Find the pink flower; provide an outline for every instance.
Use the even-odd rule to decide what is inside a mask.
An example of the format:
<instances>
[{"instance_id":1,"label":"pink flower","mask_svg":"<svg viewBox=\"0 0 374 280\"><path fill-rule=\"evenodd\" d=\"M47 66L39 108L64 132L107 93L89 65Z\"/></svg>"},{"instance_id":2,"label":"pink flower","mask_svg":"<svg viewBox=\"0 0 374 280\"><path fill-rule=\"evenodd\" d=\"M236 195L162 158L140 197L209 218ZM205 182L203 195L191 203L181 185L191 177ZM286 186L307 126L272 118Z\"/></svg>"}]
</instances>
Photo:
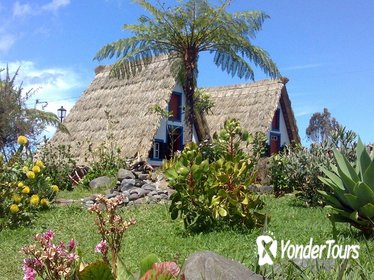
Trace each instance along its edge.
<instances>
[{"instance_id":1,"label":"pink flower","mask_svg":"<svg viewBox=\"0 0 374 280\"><path fill-rule=\"evenodd\" d=\"M102 253L104 255L105 255L108 249L106 240L102 240L96 245L95 250L95 252Z\"/></svg>"},{"instance_id":2,"label":"pink flower","mask_svg":"<svg viewBox=\"0 0 374 280\"><path fill-rule=\"evenodd\" d=\"M32 267L34 263L33 260L29 259L25 259L23 265L24 276L23 280L35 280L37 273Z\"/></svg>"},{"instance_id":3,"label":"pink flower","mask_svg":"<svg viewBox=\"0 0 374 280\"><path fill-rule=\"evenodd\" d=\"M76 243L74 239L71 239L69 242L69 251L71 251L75 249L76 245Z\"/></svg>"},{"instance_id":4,"label":"pink flower","mask_svg":"<svg viewBox=\"0 0 374 280\"><path fill-rule=\"evenodd\" d=\"M47 241L51 241L53 238L55 234L53 230L49 229L51 230L49 230L42 235L43 239Z\"/></svg>"}]
</instances>

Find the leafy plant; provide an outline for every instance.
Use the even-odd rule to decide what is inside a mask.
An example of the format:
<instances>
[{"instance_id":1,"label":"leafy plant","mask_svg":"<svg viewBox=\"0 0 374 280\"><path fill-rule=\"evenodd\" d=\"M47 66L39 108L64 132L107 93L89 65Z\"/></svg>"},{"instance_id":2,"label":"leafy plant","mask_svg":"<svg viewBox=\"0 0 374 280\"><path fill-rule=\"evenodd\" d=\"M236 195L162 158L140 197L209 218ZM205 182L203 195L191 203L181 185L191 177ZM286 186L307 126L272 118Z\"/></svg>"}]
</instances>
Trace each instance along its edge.
<instances>
[{"instance_id":1,"label":"leafy plant","mask_svg":"<svg viewBox=\"0 0 374 280\"><path fill-rule=\"evenodd\" d=\"M319 192L321 190L326 190L326 186L317 177L324 175L320 168L322 166L329 169L331 164L335 161L333 155L332 150L337 149L343 154L347 156L350 161L354 161L356 156L354 151L356 136L354 132L340 126L337 130L330 132L330 141L326 141L320 144L315 142L308 149L299 145L286 146L281 153L272 157L270 166L271 182L274 186L275 195L282 195L287 192L291 192L295 191L298 197L305 202L307 206L321 206L325 203Z\"/></svg>"},{"instance_id":2,"label":"leafy plant","mask_svg":"<svg viewBox=\"0 0 374 280\"><path fill-rule=\"evenodd\" d=\"M172 220L179 216L183 219L185 228L194 231L202 231L210 228L216 224L222 222L232 225L239 225L249 228L257 226L262 226L266 216L256 211L264 206L261 200L250 193L248 186L254 181L255 175L253 170L256 161L251 161L249 155L242 149L252 143L252 136L246 131L241 128L238 120L232 119L226 121L222 130L214 135L212 145L203 145L199 147L194 143L187 145L173 166L166 170L166 176L169 181L169 185L175 188L176 192L172 196L170 209Z\"/></svg>"},{"instance_id":3,"label":"leafy plant","mask_svg":"<svg viewBox=\"0 0 374 280\"><path fill-rule=\"evenodd\" d=\"M354 167L341 152L334 150L334 156L337 164L332 166L332 171L325 168L321 168L326 177L318 177L324 184L329 187L329 192L320 191L320 193L327 203L335 212L329 215L331 222L347 222L359 229L365 234L369 235L373 235L374 231L374 158L370 157L363 143L359 139L356 151L357 159Z\"/></svg>"},{"instance_id":4,"label":"leafy plant","mask_svg":"<svg viewBox=\"0 0 374 280\"><path fill-rule=\"evenodd\" d=\"M26 91L22 88L22 84L17 86L16 80L19 70L18 68L13 75L10 74L8 65L5 70L5 76L4 80L0 75L0 95L1 99L0 106L0 149L6 161L10 159L11 155L15 153L17 149L17 139L19 135L25 135L29 141L29 149L47 126L50 125L55 126L63 132L68 132L65 126L61 123L56 115L50 112L47 112L33 108L27 108L26 103L35 92L33 89ZM0 69L0 74L3 70L5 69Z\"/></svg>"},{"instance_id":5,"label":"leafy plant","mask_svg":"<svg viewBox=\"0 0 374 280\"><path fill-rule=\"evenodd\" d=\"M41 160L33 161L31 155L26 153L26 147L28 140L24 135L18 137L19 149L15 152L7 162L0 156L0 228L6 226L14 227L23 224L27 224L31 223L32 219L39 210L47 208L59 189L57 185L52 185L51 179L44 173L45 165Z\"/></svg>"},{"instance_id":6,"label":"leafy plant","mask_svg":"<svg viewBox=\"0 0 374 280\"><path fill-rule=\"evenodd\" d=\"M42 161L48 163L44 171L45 174L50 177L53 182L59 186L61 190L72 190L73 186L69 176L73 171L76 166L76 162L71 152L71 145L59 145L56 147L51 145L49 142L45 141L45 143L41 151L40 157Z\"/></svg>"},{"instance_id":7,"label":"leafy plant","mask_svg":"<svg viewBox=\"0 0 374 280\"><path fill-rule=\"evenodd\" d=\"M285 194L286 193L292 192L292 188L290 186L290 179L288 173L286 169L287 167L288 161L287 157L281 154L274 154L270 159L270 173L271 179L270 183L274 186L274 193L276 196L280 196Z\"/></svg>"}]
</instances>

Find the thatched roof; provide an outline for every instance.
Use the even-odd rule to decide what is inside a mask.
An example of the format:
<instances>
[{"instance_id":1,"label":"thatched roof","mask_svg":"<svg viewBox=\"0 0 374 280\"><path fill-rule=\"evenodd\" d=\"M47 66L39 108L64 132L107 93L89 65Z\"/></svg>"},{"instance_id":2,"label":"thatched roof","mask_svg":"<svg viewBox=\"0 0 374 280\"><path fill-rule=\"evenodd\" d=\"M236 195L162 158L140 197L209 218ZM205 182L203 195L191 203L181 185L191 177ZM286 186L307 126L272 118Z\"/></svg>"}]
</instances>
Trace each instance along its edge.
<instances>
[{"instance_id":1,"label":"thatched roof","mask_svg":"<svg viewBox=\"0 0 374 280\"><path fill-rule=\"evenodd\" d=\"M115 145L122 148L122 156L131 157L138 155L143 158L147 157L154 137L160 125L160 116L149 112L149 108L156 103L165 108L176 83L170 71L168 59L164 57L150 64L139 74L130 79L117 79L109 76L110 66L100 68L92 82L72 109L64 121L64 123L70 132L70 136L59 132L51 139L52 144L72 144L72 154L81 162L85 161L84 156L88 149L88 143L86 139L93 143L93 148L107 139L107 133L112 132ZM108 119L106 115L106 110L111 116L112 127L108 130Z\"/></svg>"},{"instance_id":2,"label":"thatched roof","mask_svg":"<svg viewBox=\"0 0 374 280\"><path fill-rule=\"evenodd\" d=\"M125 157L133 157L137 155L143 159L147 158L155 135L160 125L160 116L149 111L150 107L157 104L164 108L166 107L176 83L170 69L168 57L161 57L145 67L142 72L129 79L117 79L109 76L110 66L101 66L97 68L95 78L72 109L64 121L64 125L69 129L70 135L57 132L51 140L52 145L65 144L70 144L72 148L72 153L79 163L84 163L89 146L93 149L107 140L108 132L112 134L113 144L122 149L121 155ZM267 132L279 101L281 102L290 136L294 140L299 141L295 119L290 104L286 89L282 80L267 80L249 84L211 88L206 89L215 103L212 115L196 115L195 125L196 131L200 139L207 139L207 133L211 135L220 128L228 117L233 117L239 119L243 127L252 132L257 131ZM111 117L108 121L108 112Z\"/></svg>"},{"instance_id":3,"label":"thatched roof","mask_svg":"<svg viewBox=\"0 0 374 280\"><path fill-rule=\"evenodd\" d=\"M225 120L229 118L235 118L239 120L242 127L251 132L258 132L268 133L275 111L280 101L282 106L283 116L284 114L287 129L290 137L290 141L300 142L295 119L285 85L288 79L282 78L282 79L258 81L258 82L228 86L205 88L206 92L209 93L211 99L215 104L212 110L212 113L206 116L211 135L221 129Z\"/></svg>"}]
</instances>

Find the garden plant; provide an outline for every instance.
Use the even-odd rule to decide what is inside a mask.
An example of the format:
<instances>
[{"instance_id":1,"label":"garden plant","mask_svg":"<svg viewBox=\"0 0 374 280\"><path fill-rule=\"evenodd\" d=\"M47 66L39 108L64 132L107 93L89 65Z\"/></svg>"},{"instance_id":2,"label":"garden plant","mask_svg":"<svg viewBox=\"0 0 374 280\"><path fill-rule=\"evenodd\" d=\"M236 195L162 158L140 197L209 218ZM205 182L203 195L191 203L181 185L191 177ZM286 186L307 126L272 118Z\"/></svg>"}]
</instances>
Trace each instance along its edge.
<instances>
[{"instance_id":1,"label":"garden plant","mask_svg":"<svg viewBox=\"0 0 374 280\"><path fill-rule=\"evenodd\" d=\"M171 217L175 220L178 216L183 219L185 228L194 231L202 231L207 230L222 222L229 225L250 228L263 225L267 215L258 212L263 206L263 202L258 196L251 193L248 188L255 180L254 168L256 161L245 152L244 148L253 143L253 136L241 128L239 122L233 118L224 122L224 128L215 135L212 145L204 146L193 144L188 145L165 173L171 186L177 191L171 197L172 201L170 207Z\"/></svg>"}]
</instances>

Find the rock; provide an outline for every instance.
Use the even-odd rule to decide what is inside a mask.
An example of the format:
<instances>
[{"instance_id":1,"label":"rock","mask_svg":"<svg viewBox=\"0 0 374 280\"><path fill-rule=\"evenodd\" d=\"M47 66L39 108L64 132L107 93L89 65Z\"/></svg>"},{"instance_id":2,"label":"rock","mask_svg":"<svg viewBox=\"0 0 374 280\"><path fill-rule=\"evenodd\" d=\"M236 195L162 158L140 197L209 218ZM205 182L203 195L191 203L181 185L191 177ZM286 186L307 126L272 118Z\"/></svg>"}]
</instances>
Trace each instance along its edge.
<instances>
[{"instance_id":1,"label":"rock","mask_svg":"<svg viewBox=\"0 0 374 280\"><path fill-rule=\"evenodd\" d=\"M127 191L125 190L130 190L130 189L135 187L136 182L135 179L123 179L121 183L121 184L120 188L122 192Z\"/></svg>"},{"instance_id":2,"label":"rock","mask_svg":"<svg viewBox=\"0 0 374 280\"><path fill-rule=\"evenodd\" d=\"M123 179L135 179L135 175L129 170L121 168L121 170L120 168L117 174L117 178L119 181L123 181Z\"/></svg>"},{"instance_id":3,"label":"rock","mask_svg":"<svg viewBox=\"0 0 374 280\"><path fill-rule=\"evenodd\" d=\"M143 181L148 179L149 178L149 174L146 174L142 173L138 175L138 177L140 180L144 180Z\"/></svg>"},{"instance_id":4,"label":"rock","mask_svg":"<svg viewBox=\"0 0 374 280\"><path fill-rule=\"evenodd\" d=\"M135 179L135 185L136 187L140 187L144 185L146 183L144 181L139 179Z\"/></svg>"},{"instance_id":5,"label":"rock","mask_svg":"<svg viewBox=\"0 0 374 280\"><path fill-rule=\"evenodd\" d=\"M145 190L141 188L134 188L129 191L130 193L130 195L134 193L137 193L139 197L143 197L150 192L147 190Z\"/></svg>"},{"instance_id":6,"label":"rock","mask_svg":"<svg viewBox=\"0 0 374 280\"><path fill-rule=\"evenodd\" d=\"M138 193L132 193L131 195L130 193L129 200L132 201L139 199L139 197Z\"/></svg>"},{"instance_id":7,"label":"rock","mask_svg":"<svg viewBox=\"0 0 374 280\"><path fill-rule=\"evenodd\" d=\"M111 186L114 182L113 178L111 178L107 176L103 176L96 178L92 180L89 184L90 187L93 188L97 188Z\"/></svg>"},{"instance_id":8,"label":"rock","mask_svg":"<svg viewBox=\"0 0 374 280\"><path fill-rule=\"evenodd\" d=\"M198 252L193 254L188 257L183 266L182 271L186 280L218 280L216 279L225 280L260 280L264 279L263 276L256 274L243 265L238 262L231 260L212 252L208 251L204 251L202 252Z\"/></svg>"},{"instance_id":9,"label":"rock","mask_svg":"<svg viewBox=\"0 0 374 280\"><path fill-rule=\"evenodd\" d=\"M129 201L127 205L127 206L131 206L134 205L134 201Z\"/></svg>"},{"instance_id":10,"label":"rock","mask_svg":"<svg viewBox=\"0 0 374 280\"><path fill-rule=\"evenodd\" d=\"M163 194L165 193L158 195L162 198L160 199L168 199L168 194Z\"/></svg>"},{"instance_id":11,"label":"rock","mask_svg":"<svg viewBox=\"0 0 374 280\"><path fill-rule=\"evenodd\" d=\"M150 191L155 191L156 189L156 187L152 184L147 184L149 183L145 184L141 187L145 190Z\"/></svg>"},{"instance_id":12,"label":"rock","mask_svg":"<svg viewBox=\"0 0 374 280\"><path fill-rule=\"evenodd\" d=\"M154 191L150 191L148 194L148 196L153 196L158 195L158 194L157 190L152 190Z\"/></svg>"},{"instance_id":13,"label":"rock","mask_svg":"<svg viewBox=\"0 0 374 280\"><path fill-rule=\"evenodd\" d=\"M122 195L126 197L129 197L130 196L130 192L127 190L120 193L122 194Z\"/></svg>"}]
</instances>

